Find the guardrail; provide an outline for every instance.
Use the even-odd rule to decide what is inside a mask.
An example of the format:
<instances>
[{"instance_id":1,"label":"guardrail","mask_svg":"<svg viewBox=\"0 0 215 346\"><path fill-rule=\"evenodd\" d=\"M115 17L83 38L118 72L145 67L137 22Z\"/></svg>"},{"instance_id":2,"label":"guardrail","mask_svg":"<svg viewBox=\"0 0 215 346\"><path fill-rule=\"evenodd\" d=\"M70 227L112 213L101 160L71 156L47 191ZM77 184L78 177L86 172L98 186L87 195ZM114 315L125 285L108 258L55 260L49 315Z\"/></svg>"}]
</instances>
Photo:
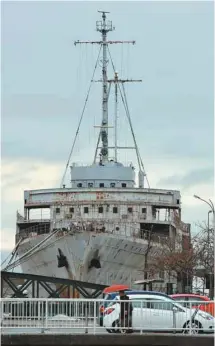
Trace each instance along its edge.
<instances>
[{"instance_id":1,"label":"guardrail","mask_svg":"<svg viewBox=\"0 0 215 346\"><path fill-rule=\"evenodd\" d=\"M30 331L58 333L63 331L75 334L80 333L90 333L95 334L107 332L112 333L118 333L133 332L137 333L150 332L177 332L189 334L208 333L213 333L214 329L214 317L204 311L206 302L190 302L180 302L180 304L170 299L166 302L160 298L152 300L145 298L144 300L135 297L127 303L132 303L132 316L130 319L124 314L120 319L120 311L122 302L114 300L108 302L104 300L94 299L89 300L85 299L15 299L5 298L1 300L1 321L2 333L21 333Z\"/></svg>"}]
</instances>

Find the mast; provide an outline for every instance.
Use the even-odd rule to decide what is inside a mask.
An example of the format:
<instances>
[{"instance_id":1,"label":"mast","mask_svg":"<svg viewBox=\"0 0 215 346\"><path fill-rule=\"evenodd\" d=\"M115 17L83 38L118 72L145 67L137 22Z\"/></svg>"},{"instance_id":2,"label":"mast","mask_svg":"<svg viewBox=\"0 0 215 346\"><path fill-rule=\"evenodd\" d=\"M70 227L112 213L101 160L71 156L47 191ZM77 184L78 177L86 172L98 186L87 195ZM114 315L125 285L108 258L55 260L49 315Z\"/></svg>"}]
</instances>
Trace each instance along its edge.
<instances>
[{"instance_id":1,"label":"mast","mask_svg":"<svg viewBox=\"0 0 215 346\"><path fill-rule=\"evenodd\" d=\"M118 74L119 73L115 72L115 126L114 124L115 130L115 162L117 162L117 122L118 118L117 120L118 114Z\"/></svg>"},{"instance_id":2,"label":"mast","mask_svg":"<svg viewBox=\"0 0 215 346\"><path fill-rule=\"evenodd\" d=\"M99 148L100 150L99 158L100 156L99 164L103 166L105 162L108 162L109 156L109 149L114 149L115 155L115 160L117 163L117 154L119 149L124 149L126 150L131 149L136 151L137 160L138 160L140 179L140 187L143 187L143 177L146 176L145 171L137 145L131 121L126 98L124 86L124 83L131 82L140 82L143 80L123 79L119 79L110 52L108 45L111 44L135 44L134 40L129 41L115 40L107 41L107 33L115 29L112 25L112 21L106 21L106 11L97 11L102 14L102 20L96 22L96 30L100 32L102 36L102 40L98 41L81 41L79 40L74 42L75 45L80 44L96 44L101 45L91 81L92 82L102 82L102 120L101 125L93 127L99 127L100 129L93 162L95 165L98 151ZM134 147L119 147L117 137L118 99L118 91L120 93L131 130L134 143ZM108 128L113 126L108 125L108 101L112 82L115 86L115 139L114 146L110 148L108 141ZM82 112L78 127L69 156L61 183L62 186L74 147L80 127L81 123L88 99L91 87L91 83L90 85ZM102 49L102 59L100 60L102 64L102 80L94 80L94 76L100 56L100 52ZM114 73L114 79L107 79L108 54L109 54ZM101 139L101 146L99 146Z\"/></svg>"},{"instance_id":3,"label":"mast","mask_svg":"<svg viewBox=\"0 0 215 346\"><path fill-rule=\"evenodd\" d=\"M98 140L98 144L100 139L102 143L100 154L100 163L104 163L108 161L109 154L108 135L108 128L110 127L108 123L108 98L110 89L108 87L107 67L109 61L107 56L108 48L108 44L125 44L123 43L131 44L135 44L135 40L129 41L107 41L107 33L116 29L112 25L112 21L106 21L106 14L111 12L103 11L97 11L102 14L102 20L96 22L96 30L101 33L102 37L102 41L75 41L75 45L78 44L98 44L102 46L102 57L101 61L102 65L102 81L101 79L102 85L102 122L100 126L100 131ZM98 145L97 145L95 156L97 158L97 153ZM94 159L95 162L95 157Z\"/></svg>"},{"instance_id":4,"label":"mast","mask_svg":"<svg viewBox=\"0 0 215 346\"><path fill-rule=\"evenodd\" d=\"M109 12L101 11L97 11L101 13L102 13L102 21L97 22L96 25L96 30L99 31L102 35L102 48L103 52L102 57L102 79L103 83L102 90L103 88L102 103L102 119L101 134L100 132L102 142L101 155L102 162L107 162L108 160L108 93L107 70L107 66L108 62L107 55L107 32L115 30L112 26L112 22L110 21L106 22L106 13L110 13Z\"/></svg>"}]
</instances>

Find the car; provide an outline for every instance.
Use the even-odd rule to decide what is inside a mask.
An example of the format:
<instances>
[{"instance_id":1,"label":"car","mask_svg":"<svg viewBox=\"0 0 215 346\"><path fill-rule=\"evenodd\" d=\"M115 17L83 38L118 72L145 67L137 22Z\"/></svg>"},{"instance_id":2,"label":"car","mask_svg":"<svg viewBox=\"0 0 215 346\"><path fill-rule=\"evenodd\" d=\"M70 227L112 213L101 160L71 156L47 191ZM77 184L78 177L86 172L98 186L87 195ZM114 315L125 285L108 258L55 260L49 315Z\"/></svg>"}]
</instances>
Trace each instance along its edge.
<instances>
[{"instance_id":1,"label":"car","mask_svg":"<svg viewBox=\"0 0 215 346\"><path fill-rule=\"evenodd\" d=\"M97 323L101 326L103 326L103 323L104 311L106 308L110 303L111 300L112 302L119 293L117 292L112 292L110 293L104 294L104 303L103 301L101 305L100 303L99 312L99 323ZM125 293L130 295L145 294L152 294L152 293L156 295L157 294L161 295L162 293L153 291L135 290L125 290ZM166 294L162 294L165 296L168 297Z\"/></svg>"},{"instance_id":2,"label":"car","mask_svg":"<svg viewBox=\"0 0 215 346\"><path fill-rule=\"evenodd\" d=\"M134 295L128 294L129 299L132 301L133 308L132 319L132 327L133 331L142 331L140 330L148 331L171 332L175 331L179 332L196 334L201 332L208 333L214 333L214 317L206 312L195 309L189 309L184 307L165 294L145 294L138 294ZM118 294L115 298L104 311L103 325L108 332L123 332L123 328L119 328L120 299Z\"/></svg>"},{"instance_id":3,"label":"car","mask_svg":"<svg viewBox=\"0 0 215 346\"><path fill-rule=\"evenodd\" d=\"M215 302L211 300L206 296L196 294L186 293L187 294L184 293L180 294L174 294L169 296L178 302L185 307L190 308L190 307L194 308L198 308L203 311L205 311L212 315L213 316L215 316L214 307Z\"/></svg>"}]
</instances>

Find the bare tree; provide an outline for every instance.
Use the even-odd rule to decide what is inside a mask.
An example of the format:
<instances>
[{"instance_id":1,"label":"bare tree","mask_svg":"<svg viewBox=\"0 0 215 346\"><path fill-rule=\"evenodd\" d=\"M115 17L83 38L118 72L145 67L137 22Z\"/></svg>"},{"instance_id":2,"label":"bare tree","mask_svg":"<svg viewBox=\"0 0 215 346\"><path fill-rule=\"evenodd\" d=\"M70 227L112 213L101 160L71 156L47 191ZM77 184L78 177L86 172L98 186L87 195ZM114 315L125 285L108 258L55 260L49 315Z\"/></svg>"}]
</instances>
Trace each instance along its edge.
<instances>
[{"instance_id":1,"label":"bare tree","mask_svg":"<svg viewBox=\"0 0 215 346\"><path fill-rule=\"evenodd\" d=\"M197 238L195 243L194 244L194 248L199 250L198 251L198 259L196 267L196 275L204 277L204 282L206 281L209 287L209 294L210 298L213 298L214 294L214 229L209 227L209 225L203 224L198 224L199 231L198 234L198 238Z\"/></svg>"},{"instance_id":2,"label":"bare tree","mask_svg":"<svg viewBox=\"0 0 215 346\"><path fill-rule=\"evenodd\" d=\"M150 229L151 230L146 233L147 235L147 247L146 251L144 255L144 280L147 280L148 278L148 260L150 253L150 252L152 248L151 242L152 240L152 236L153 224ZM148 289L147 288L147 284L145 282L143 286L144 290Z\"/></svg>"},{"instance_id":3,"label":"bare tree","mask_svg":"<svg viewBox=\"0 0 215 346\"><path fill-rule=\"evenodd\" d=\"M172 278L174 278L177 283L177 287L179 292L185 292L186 281L192 277L198 260L197 250L196 252L192 247L189 249L182 249L182 240L179 234L174 240L170 238L165 240L167 241L163 245L161 251L154 259L150 266L151 271L155 273L162 271L169 274Z\"/></svg>"},{"instance_id":4,"label":"bare tree","mask_svg":"<svg viewBox=\"0 0 215 346\"><path fill-rule=\"evenodd\" d=\"M178 292L183 293L187 285L187 282L192 281L193 276L200 276L200 269L205 277L209 277L210 287L210 297L213 298L214 282L214 230L212 229L208 230L206 225L199 225L199 232L189 240L191 244L190 248L184 249L182 245L182 240L180 234L177 234L175 239L168 238L158 254L148 266L148 269L154 274L162 271L167 273L177 281L177 288Z\"/></svg>"}]
</instances>

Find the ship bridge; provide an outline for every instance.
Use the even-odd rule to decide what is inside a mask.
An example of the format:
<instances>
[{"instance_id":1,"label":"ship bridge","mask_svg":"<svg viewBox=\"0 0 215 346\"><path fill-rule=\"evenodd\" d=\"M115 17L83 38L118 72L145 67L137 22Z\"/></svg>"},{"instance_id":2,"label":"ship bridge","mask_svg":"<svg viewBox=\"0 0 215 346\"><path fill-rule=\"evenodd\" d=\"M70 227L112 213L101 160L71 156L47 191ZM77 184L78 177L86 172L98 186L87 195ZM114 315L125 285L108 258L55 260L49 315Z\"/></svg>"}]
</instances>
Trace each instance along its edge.
<instances>
[{"instance_id":1,"label":"ship bridge","mask_svg":"<svg viewBox=\"0 0 215 346\"><path fill-rule=\"evenodd\" d=\"M130 188L134 188L135 184L135 172L134 168L131 163L129 166L125 166L121 163L111 160L104 163L96 163L90 166L77 166L74 164L70 167L71 171L71 184L72 188L126 188L126 187Z\"/></svg>"}]
</instances>

